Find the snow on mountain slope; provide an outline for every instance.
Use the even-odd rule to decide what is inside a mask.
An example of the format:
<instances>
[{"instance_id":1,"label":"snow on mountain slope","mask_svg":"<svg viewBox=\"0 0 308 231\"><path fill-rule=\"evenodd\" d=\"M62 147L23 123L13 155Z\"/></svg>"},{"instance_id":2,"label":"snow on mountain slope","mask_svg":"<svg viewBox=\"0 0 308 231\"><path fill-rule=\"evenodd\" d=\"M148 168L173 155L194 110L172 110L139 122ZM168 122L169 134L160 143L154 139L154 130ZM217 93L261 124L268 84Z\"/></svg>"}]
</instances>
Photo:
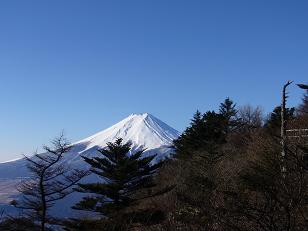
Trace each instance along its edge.
<instances>
[{"instance_id":1,"label":"snow on mountain slope","mask_svg":"<svg viewBox=\"0 0 308 231\"><path fill-rule=\"evenodd\" d=\"M133 114L111 127L105 130L87 138L74 144L87 144L85 151L95 146L101 147L105 146L107 142L111 142L118 138L122 138L124 142L132 142L134 148L143 147L150 149L154 149L158 148L162 146L168 146L172 145L172 141L178 137L179 132L172 128L155 117L147 113L142 114Z\"/></svg>"},{"instance_id":2,"label":"snow on mountain slope","mask_svg":"<svg viewBox=\"0 0 308 231\"><path fill-rule=\"evenodd\" d=\"M155 117L147 113L143 114L133 114L109 128L80 141L73 143L73 148L65 157L65 161L69 164L76 166L84 164L81 156L92 156L97 154L97 149L106 147L107 142L113 142L118 138L122 138L124 142L132 142L132 152L141 149L146 149L144 155L158 154L154 161L158 161L168 156L174 150L171 148L173 140L179 136L179 132L169 126ZM1 178L1 171L0 176Z\"/></svg>"},{"instance_id":3,"label":"snow on mountain slope","mask_svg":"<svg viewBox=\"0 0 308 231\"><path fill-rule=\"evenodd\" d=\"M92 156L97 155L97 149L106 147L107 142L112 142L121 137L125 143L129 141L132 143L132 150L134 151L142 148L146 148L144 155L148 155L157 154L157 155L154 161L156 162L169 156L173 150L171 146L174 139L178 137L180 133L152 115L145 113L143 114L133 114L113 126L94 135L80 141L73 143L71 151L65 154L63 161L69 166L73 168L85 168L89 166L83 161L82 156ZM27 162L23 159L9 161L11 162L0 163L0 186L5 187L15 187L16 183L21 179L27 178L29 176L29 172L26 167ZM0 193L0 203L7 203L9 195L6 192L5 197L2 198ZM16 190L6 190L12 192L12 197L16 196Z\"/></svg>"}]
</instances>

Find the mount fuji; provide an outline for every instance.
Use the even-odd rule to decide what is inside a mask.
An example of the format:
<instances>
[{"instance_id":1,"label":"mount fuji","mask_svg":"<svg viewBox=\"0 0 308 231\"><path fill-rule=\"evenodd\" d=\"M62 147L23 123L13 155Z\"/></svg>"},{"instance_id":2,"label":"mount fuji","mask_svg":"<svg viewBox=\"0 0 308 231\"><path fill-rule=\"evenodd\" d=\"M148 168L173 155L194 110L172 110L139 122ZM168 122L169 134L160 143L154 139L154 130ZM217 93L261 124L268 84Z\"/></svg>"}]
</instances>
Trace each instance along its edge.
<instances>
[{"instance_id":1,"label":"mount fuji","mask_svg":"<svg viewBox=\"0 0 308 231\"><path fill-rule=\"evenodd\" d=\"M114 125L104 130L89 137L72 144L72 149L64 156L63 160L69 167L82 169L90 167L83 161L82 156L86 156L89 157L97 155L97 150L106 147L107 142L113 142L118 138L122 138L124 142L132 142L132 152L142 149L145 149L144 156L156 154L156 158L152 162L158 162L170 156L173 151L172 145L174 140L181 134L179 132L157 118L147 113L143 114L133 114ZM0 164L0 204L6 204L14 198L18 197L18 193L15 188L16 184L22 180L28 178L30 174L26 166L27 162L25 159L19 159ZM62 209L63 212L66 211Z\"/></svg>"}]
</instances>

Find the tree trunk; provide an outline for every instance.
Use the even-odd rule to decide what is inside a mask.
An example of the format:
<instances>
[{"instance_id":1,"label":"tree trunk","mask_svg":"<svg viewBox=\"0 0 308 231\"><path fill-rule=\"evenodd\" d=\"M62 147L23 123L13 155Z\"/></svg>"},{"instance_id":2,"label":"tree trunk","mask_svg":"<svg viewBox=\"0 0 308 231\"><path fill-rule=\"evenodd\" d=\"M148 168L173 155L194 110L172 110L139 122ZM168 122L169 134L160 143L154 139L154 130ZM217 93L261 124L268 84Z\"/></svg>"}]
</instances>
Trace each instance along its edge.
<instances>
[{"instance_id":1,"label":"tree trunk","mask_svg":"<svg viewBox=\"0 0 308 231\"><path fill-rule=\"evenodd\" d=\"M281 144L282 148L281 153L281 172L283 177L285 177L286 173L287 170L284 161L285 163L286 147L286 120L285 116L286 112L286 97L287 99L286 92L287 87L293 82L288 81L283 87L282 95L281 114Z\"/></svg>"},{"instance_id":2,"label":"tree trunk","mask_svg":"<svg viewBox=\"0 0 308 231\"><path fill-rule=\"evenodd\" d=\"M43 174L40 179L40 183L41 199L42 205L41 224L41 231L45 231L46 217L46 207L47 209L46 203L45 192L43 183L44 181L44 174ZM45 171L44 172L45 174Z\"/></svg>"}]
</instances>

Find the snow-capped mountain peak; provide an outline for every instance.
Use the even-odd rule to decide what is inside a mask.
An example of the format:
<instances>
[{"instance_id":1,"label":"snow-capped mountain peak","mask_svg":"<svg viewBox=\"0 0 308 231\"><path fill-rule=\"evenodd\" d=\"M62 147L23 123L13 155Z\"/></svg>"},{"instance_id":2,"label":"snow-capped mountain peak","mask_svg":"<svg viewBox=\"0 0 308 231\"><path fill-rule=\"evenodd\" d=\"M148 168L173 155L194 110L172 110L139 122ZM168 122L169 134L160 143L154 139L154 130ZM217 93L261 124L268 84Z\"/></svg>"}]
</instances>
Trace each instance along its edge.
<instances>
[{"instance_id":1,"label":"snow-capped mountain peak","mask_svg":"<svg viewBox=\"0 0 308 231\"><path fill-rule=\"evenodd\" d=\"M146 149L144 155L158 154L154 160L156 162L169 156L173 151L172 147L173 140L177 138L180 134L180 133L151 114L144 113L142 114L132 114L116 124L108 128L89 137L72 144L72 148L70 152L66 153L62 161L67 163L68 165L80 168L87 167L81 156L94 156L98 154L96 149L104 148L108 142L113 142L118 138L122 138L124 143L128 142L132 142L132 152L142 149ZM29 175L26 165L26 160L22 158L22 159L15 160L4 163L0 163L0 178L10 178L23 177Z\"/></svg>"},{"instance_id":2,"label":"snow-capped mountain peak","mask_svg":"<svg viewBox=\"0 0 308 231\"><path fill-rule=\"evenodd\" d=\"M87 138L77 142L74 144L86 144L87 149L91 148L95 146L104 147L107 142L113 142L118 138L122 138L124 143L130 141L134 147L143 147L149 149L155 149L164 146L172 145L172 141L179 136L179 132L169 126L163 122L152 115L147 113L141 114L132 114L126 118L114 125L109 128Z\"/></svg>"},{"instance_id":3,"label":"snow-capped mountain peak","mask_svg":"<svg viewBox=\"0 0 308 231\"><path fill-rule=\"evenodd\" d=\"M83 160L82 156L95 156L99 155L97 149L104 148L108 142L113 142L118 138L122 138L124 142L131 142L133 152L139 149L146 149L142 156L152 155L156 154L155 158L151 163L155 163L169 156L174 151L171 146L174 139L176 139L180 133L152 115L147 113L142 114L133 114L114 125L85 139L72 144L72 149L67 153L65 155L61 161L71 168L83 169L91 167ZM24 159L20 159L4 163L0 163L0 191L6 191L5 195L0 196L0 204L4 205L13 199L19 196L19 192L16 189L16 185L21 179L25 179L31 175L27 166L28 162ZM53 215L62 216L66 216L69 214L73 216L74 212L70 207L80 200L80 199L78 194L75 193L57 203L51 212ZM84 181L90 180L96 180L95 176L91 175L84 179ZM64 210L63 204L67 205Z\"/></svg>"}]
</instances>

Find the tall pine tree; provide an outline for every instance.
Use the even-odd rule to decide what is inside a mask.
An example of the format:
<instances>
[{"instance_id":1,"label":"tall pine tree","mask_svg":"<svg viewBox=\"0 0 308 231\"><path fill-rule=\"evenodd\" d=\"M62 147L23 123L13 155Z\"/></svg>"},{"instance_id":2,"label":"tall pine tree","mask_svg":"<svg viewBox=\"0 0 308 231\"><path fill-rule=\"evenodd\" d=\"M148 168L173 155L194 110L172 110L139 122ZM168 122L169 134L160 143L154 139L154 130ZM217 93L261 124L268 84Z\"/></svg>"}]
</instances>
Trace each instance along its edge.
<instances>
[{"instance_id":1,"label":"tall pine tree","mask_svg":"<svg viewBox=\"0 0 308 231\"><path fill-rule=\"evenodd\" d=\"M217 113L214 111L209 111L203 114L198 111L194 114L193 118L190 124L178 139L174 141L174 145L176 152L176 157L185 159L190 157L194 153L201 151L205 151L211 154L216 154L218 146L226 142L227 135L231 132L236 130L242 126L241 120L237 118L237 112L236 105L230 98L226 98L224 102L220 104L219 113Z\"/></svg>"},{"instance_id":2,"label":"tall pine tree","mask_svg":"<svg viewBox=\"0 0 308 231\"><path fill-rule=\"evenodd\" d=\"M139 201L148 197L154 196L155 194L139 195L139 191L146 188L151 188L155 186L153 182L153 176L156 172L160 164L150 164L155 157L155 155L145 157L141 157L145 150L138 151L134 154L130 154L131 150L131 143L122 144L122 139L118 139L113 143L108 143L106 148L99 150L100 156L94 157L93 158L83 157L86 162L91 166L91 172L101 178L102 182L79 184L77 191L92 194L92 196L84 197L74 208L74 209L97 212L110 219L116 219L121 213L125 209L137 204Z\"/></svg>"},{"instance_id":3,"label":"tall pine tree","mask_svg":"<svg viewBox=\"0 0 308 231\"><path fill-rule=\"evenodd\" d=\"M281 122L281 106L278 106L274 108L273 113L272 111L265 125L269 132L273 134L279 134L280 130ZM294 112L295 114L295 108L286 108L285 114L285 118L287 122L295 118Z\"/></svg>"},{"instance_id":4,"label":"tall pine tree","mask_svg":"<svg viewBox=\"0 0 308 231\"><path fill-rule=\"evenodd\" d=\"M225 120L223 116L213 111L209 111L202 115L198 110L194 116L190 125L177 140L174 141L174 145L176 150L176 154L177 158L189 158L193 152L199 151L216 152L217 145L225 142Z\"/></svg>"},{"instance_id":5,"label":"tall pine tree","mask_svg":"<svg viewBox=\"0 0 308 231\"><path fill-rule=\"evenodd\" d=\"M176 149L178 154L184 155L187 150L187 148L199 148L204 145L203 144L203 139L201 138L203 133L204 125L204 117L201 112L197 110L197 112L193 115L193 119L191 121L190 126L186 128L186 129L178 139L174 141L174 145Z\"/></svg>"},{"instance_id":6,"label":"tall pine tree","mask_svg":"<svg viewBox=\"0 0 308 231\"><path fill-rule=\"evenodd\" d=\"M230 131L233 131L241 125L240 120L236 118L236 116L238 112L236 108L236 104L228 97L229 98L226 98L224 102L220 104L219 113L219 114L223 116L224 120L224 131L227 135Z\"/></svg>"}]
</instances>

